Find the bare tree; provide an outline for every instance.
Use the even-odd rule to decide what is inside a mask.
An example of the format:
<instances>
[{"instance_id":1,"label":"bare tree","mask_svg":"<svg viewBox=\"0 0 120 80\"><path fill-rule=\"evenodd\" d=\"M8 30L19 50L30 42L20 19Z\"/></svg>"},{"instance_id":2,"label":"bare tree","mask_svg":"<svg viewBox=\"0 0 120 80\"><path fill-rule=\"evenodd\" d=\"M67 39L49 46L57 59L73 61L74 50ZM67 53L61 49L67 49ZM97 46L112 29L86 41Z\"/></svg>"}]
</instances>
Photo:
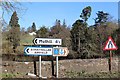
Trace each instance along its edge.
<instances>
[{"instance_id":1,"label":"bare tree","mask_svg":"<svg viewBox=\"0 0 120 80\"><path fill-rule=\"evenodd\" d=\"M0 0L0 5L1 13L0 18L0 22L2 25L2 27L6 25L7 24L8 25L5 20L4 17L5 13L8 14L10 14L14 12L15 11L18 13L22 13L27 10L26 8L21 6L21 3L17 0Z\"/></svg>"}]
</instances>

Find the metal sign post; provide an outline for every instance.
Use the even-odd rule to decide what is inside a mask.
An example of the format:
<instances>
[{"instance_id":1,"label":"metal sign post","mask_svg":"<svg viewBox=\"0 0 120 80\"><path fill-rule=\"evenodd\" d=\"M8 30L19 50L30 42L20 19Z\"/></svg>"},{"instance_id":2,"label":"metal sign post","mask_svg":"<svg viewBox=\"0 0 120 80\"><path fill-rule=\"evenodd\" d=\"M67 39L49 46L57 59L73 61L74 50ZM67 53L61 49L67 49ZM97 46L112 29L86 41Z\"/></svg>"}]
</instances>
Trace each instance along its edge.
<instances>
[{"instance_id":1,"label":"metal sign post","mask_svg":"<svg viewBox=\"0 0 120 80\"><path fill-rule=\"evenodd\" d=\"M109 71L111 74L111 69L112 65L111 60L112 62L112 53L110 49L110 53L109 62Z\"/></svg>"},{"instance_id":2,"label":"metal sign post","mask_svg":"<svg viewBox=\"0 0 120 80\"><path fill-rule=\"evenodd\" d=\"M56 56L56 78L58 78L58 56ZM57 45L56 47L58 47Z\"/></svg>"},{"instance_id":3,"label":"metal sign post","mask_svg":"<svg viewBox=\"0 0 120 80\"><path fill-rule=\"evenodd\" d=\"M58 57L61 56L67 56L69 52L67 48L68 47L60 47L56 46L58 47L53 47L53 56L56 56L56 78L58 78L58 69L59 71L58 67L59 69L58 64Z\"/></svg>"},{"instance_id":4,"label":"metal sign post","mask_svg":"<svg viewBox=\"0 0 120 80\"><path fill-rule=\"evenodd\" d=\"M39 77L43 77L41 75L41 56L39 56Z\"/></svg>"},{"instance_id":5,"label":"metal sign post","mask_svg":"<svg viewBox=\"0 0 120 80\"><path fill-rule=\"evenodd\" d=\"M42 77L41 72L41 56L39 56L39 77L41 78ZM40 47L41 47L41 46L40 45Z\"/></svg>"},{"instance_id":6,"label":"metal sign post","mask_svg":"<svg viewBox=\"0 0 120 80\"><path fill-rule=\"evenodd\" d=\"M56 78L58 78L58 56L56 56Z\"/></svg>"}]
</instances>

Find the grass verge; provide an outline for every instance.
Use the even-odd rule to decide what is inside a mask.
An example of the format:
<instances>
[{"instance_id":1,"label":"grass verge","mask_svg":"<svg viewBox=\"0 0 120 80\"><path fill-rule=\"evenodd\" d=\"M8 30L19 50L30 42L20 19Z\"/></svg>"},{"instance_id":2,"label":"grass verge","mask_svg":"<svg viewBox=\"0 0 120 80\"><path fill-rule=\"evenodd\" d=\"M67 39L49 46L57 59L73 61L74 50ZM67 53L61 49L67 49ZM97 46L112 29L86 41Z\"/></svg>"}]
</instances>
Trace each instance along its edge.
<instances>
[{"instance_id":1,"label":"grass verge","mask_svg":"<svg viewBox=\"0 0 120 80\"><path fill-rule=\"evenodd\" d=\"M92 73L88 73L84 71L78 72L68 71L70 72L66 72L65 76L71 78L119 78L120 72L114 72L110 73L108 72L100 72Z\"/></svg>"}]
</instances>

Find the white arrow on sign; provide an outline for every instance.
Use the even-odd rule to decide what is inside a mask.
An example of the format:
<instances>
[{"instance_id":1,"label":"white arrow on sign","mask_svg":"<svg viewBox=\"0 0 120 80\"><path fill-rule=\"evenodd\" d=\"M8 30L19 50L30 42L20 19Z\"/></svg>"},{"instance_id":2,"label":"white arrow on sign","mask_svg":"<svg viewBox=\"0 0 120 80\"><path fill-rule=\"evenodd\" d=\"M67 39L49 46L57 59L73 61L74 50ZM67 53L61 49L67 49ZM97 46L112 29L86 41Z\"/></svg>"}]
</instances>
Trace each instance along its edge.
<instances>
[{"instance_id":1,"label":"white arrow on sign","mask_svg":"<svg viewBox=\"0 0 120 80\"><path fill-rule=\"evenodd\" d=\"M69 52L68 48L66 47L53 47L53 56L67 56Z\"/></svg>"},{"instance_id":2,"label":"white arrow on sign","mask_svg":"<svg viewBox=\"0 0 120 80\"><path fill-rule=\"evenodd\" d=\"M38 55L43 56L48 55L52 55L52 48L48 48L38 47L26 47L24 50L24 51L26 54L27 55Z\"/></svg>"},{"instance_id":3,"label":"white arrow on sign","mask_svg":"<svg viewBox=\"0 0 120 80\"><path fill-rule=\"evenodd\" d=\"M61 45L62 44L62 40L60 39L55 39L43 38L35 38L33 41L34 44L37 45Z\"/></svg>"}]
</instances>

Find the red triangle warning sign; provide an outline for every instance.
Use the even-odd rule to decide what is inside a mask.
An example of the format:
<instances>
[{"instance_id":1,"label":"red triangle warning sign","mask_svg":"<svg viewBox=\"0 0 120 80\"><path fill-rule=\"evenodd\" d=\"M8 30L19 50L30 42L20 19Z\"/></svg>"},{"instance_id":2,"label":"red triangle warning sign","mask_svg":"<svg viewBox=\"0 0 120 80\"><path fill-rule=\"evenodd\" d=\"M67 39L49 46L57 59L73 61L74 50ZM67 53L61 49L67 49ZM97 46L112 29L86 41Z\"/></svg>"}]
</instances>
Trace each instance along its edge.
<instances>
[{"instance_id":1,"label":"red triangle warning sign","mask_svg":"<svg viewBox=\"0 0 120 80\"><path fill-rule=\"evenodd\" d=\"M103 50L117 50L118 48L113 40L111 36L109 36L109 37Z\"/></svg>"}]
</instances>

